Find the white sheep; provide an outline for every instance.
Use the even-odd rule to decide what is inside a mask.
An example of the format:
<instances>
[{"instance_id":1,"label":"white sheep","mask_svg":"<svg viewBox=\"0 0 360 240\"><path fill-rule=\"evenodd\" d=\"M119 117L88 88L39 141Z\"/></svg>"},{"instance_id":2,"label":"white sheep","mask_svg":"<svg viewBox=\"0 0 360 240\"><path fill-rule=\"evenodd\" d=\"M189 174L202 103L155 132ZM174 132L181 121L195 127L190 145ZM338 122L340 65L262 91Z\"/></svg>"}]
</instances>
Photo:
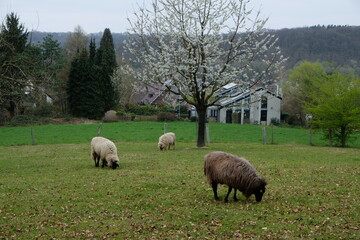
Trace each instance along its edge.
<instances>
[{"instance_id":1,"label":"white sheep","mask_svg":"<svg viewBox=\"0 0 360 240\"><path fill-rule=\"evenodd\" d=\"M174 133L172 132L168 132L170 133L166 133L159 137L159 139L158 146L160 150L166 150L168 148L170 151L170 146L173 145L175 150L176 138L176 137Z\"/></svg>"},{"instance_id":2,"label":"white sheep","mask_svg":"<svg viewBox=\"0 0 360 240\"><path fill-rule=\"evenodd\" d=\"M91 157L94 161L95 163L95 167L98 167L100 159L102 160L102 169L105 165L113 169L116 169L119 165L119 159L117 153L117 149L114 143L108 139L101 137L94 137L91 142Z\"/></svg>"}]
</instances>

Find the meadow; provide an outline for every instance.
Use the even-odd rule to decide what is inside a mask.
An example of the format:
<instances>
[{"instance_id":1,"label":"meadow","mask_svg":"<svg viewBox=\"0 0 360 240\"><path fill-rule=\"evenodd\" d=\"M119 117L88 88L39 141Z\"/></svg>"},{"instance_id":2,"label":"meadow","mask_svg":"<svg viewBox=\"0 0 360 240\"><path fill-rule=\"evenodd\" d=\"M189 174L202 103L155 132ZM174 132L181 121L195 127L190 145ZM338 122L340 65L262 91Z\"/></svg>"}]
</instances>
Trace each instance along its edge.
<instances>
[{"instance_id":1,"label":"meadow","mask_svg":"<svg viewBox=\"0 0 360 240\"><path fill-rule=\"evenodd\" d=\"M209 124L211 142L204 148L195 148L195 123L167 123L167 131L174 131L179 139L176 149L169 151L159 151L156 145L158 137L163 131L163 123L139 122L103 123L101 135L113 139L119 149L120 169L96 168L90 158L90 140L97 132L99 124L33 126L35 145L31 145L31 127L0 127L0 239L308 239L358 239L360 235L360 201L359 194L360 172L360 149L356 140L350 148L327 147L320 134L313 135L316 146L309 146L307 131L302 129L274 128L275 144L262 145L261 127L251 125ZM203 174L203 158L206 153L218 150L225 151L247 158L268 182L267 190L261 202L256 204L253 196L247 201L239 193L240 201L214 201L212 191ZM223 199L228 189L223 185L219 190L219 196Z\"/></svg>"},{"instance_id":2,"label":"meadow","mask_svg":"<svg viewBox=\"0 0 360 240\"><path fill-rule=\"evenodd\" d=\"M89 143L91 138L97 135L100 124L77 124L55 125L43 125L10 127L0 127L0 146L21 145L25 145L32 144L32 131L35 144ZM150 142L157 143L159 137L164 131L164 124L167 132L171 131L175 132L179 142L195 142L197 127L195 122L170 122L166 123L156 122L117 122L115 123L101 123L101 136L104 136L114 141L137 142ZM263 143L262 127L257 125L223 124L218 123L208 123L210 143L240 142L241 143ZM309 144L309 133L308 129L279 127L267 127L267 142L277 144ZM328 141L323 138L323 133L314 131L313 136L313 144L317 146L328 146ZM349 143L350 147L360 148L360 131L354 138L350 138Z\"/></svg>"}]
</instances>

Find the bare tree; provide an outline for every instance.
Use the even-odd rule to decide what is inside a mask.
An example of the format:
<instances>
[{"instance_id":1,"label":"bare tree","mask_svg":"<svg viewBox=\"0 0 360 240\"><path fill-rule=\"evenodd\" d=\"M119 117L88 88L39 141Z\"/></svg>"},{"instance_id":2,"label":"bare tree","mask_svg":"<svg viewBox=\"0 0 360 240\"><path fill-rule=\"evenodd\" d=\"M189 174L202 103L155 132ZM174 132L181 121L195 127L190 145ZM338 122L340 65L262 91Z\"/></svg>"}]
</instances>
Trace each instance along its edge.
<instances>
[{"instance_id":1,"label":"bare tree","mask_svg":"<svg viewBox=\"0 0 360 240\"><path fill-rule=\"evenodd\" d=\"M195 106L199 120L197 146L202 148L205 144L205 125L207 108L218 103L224 97L216 93L229 83L237 83L239 94L255 86L266 85L273 80L269 75L278 69L282 61L280 50L275 45L277 39L263 28L267 19L260 19L260 12L255 13L247 8L248 0L152 0L152 8L139 7L139 11L135 14L135 20L129 20L131 26L128 40L125 47L132 55L133 66L141 64L141 68L128 67L127 72L143 83L151 85L158 84L163 85L174 94L181 96L184 101Z\"/></svg>"},{"instance_id":2,"label":"bare tree","mask_svg":"<svg viewBox=\"0 0 360 240\"><path fill-rule=\"evenodd\" d=\"M67 38L64 48L64 53L67 58L71 60L72 58L88 46L89 42L89 38L83 28L79 25L78 25L74 28L74 32L70 33Z\"/></svg>"},{"instance_id":3,"label":"bare tree","mask_svg":"<svg viewBox=\"0 0 360 240\"><path fill-rule=\"evenodd\" d=\"M125 76L127 75L123 74L120 68L117 68L111 78L112 84L114 87L114 89L116 97L116 104L120 105L121 106L127 106L130 104L132 96L133 96L135 91L135 87L133 84L133 79L129 76Z\"/></svg>"}]
</instances>

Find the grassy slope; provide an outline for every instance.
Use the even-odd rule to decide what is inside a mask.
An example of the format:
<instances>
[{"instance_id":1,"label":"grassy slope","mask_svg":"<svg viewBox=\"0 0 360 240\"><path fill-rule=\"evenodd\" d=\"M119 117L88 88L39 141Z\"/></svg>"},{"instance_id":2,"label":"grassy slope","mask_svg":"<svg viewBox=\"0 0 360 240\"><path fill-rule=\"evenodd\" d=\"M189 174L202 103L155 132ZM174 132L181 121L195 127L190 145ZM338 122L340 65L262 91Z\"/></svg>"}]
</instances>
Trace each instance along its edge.
<instances>
[{"instance_id":1,"label":"grassy slope","mask_svg":"<svg viewBox=\"0 0 360 240\"><path fill-rule=\"evenodd\" d=\"M189 135L195 130L190 126L184 129L176 125L177 129L171 129L171 123L168 124L168 131L183 130L178 136L185 141L178 144L175 151L160 152L156 148L157 136L150 136L162 130L162 125L149 123L106 132L110 127L104 126L102 133L110 137L118 135L120 140L115 141L118 147L121 166L116 170L96 168L90 158L89 143L85 140L93 136L87 132L97 131L97 126L80 125L71 129L71 137L61 137L66 131L62 128L57 138L48 135L48 143L61 140L76 143L58 144L11 146L0 146L0 239L92 239L135 239L179 239L184 238L207 239L239 239L243 238L266 239L301 239L305 238L342 239L356 239L359 235L359 219L360 203L358 187L360 182L360 148L347 148L311 147L306 145L292 144L265 145L251 142L261 140L261 136L250 136L252 132L247 127L250 135L237 138L238 143L231 143L236 132L227 139L220 140L228 143L212 143L209 148L196 149ZM203 174L203 157L207 152L221 150L248 158L269 183L267 190L261 203L255 203L253 197L247 203L241 195L240 202L214 202L212 191ZM219 187L219 196L224 197L227 187ZM133 142L141 134L144 138L144 142ZM213 128L213 140L218 133ZM246 143L239 139L246 139L251 143ZM140 128L143 134L137 133ZM46 126L50 128L59 126Z\"/></svg>"}]
</instances>

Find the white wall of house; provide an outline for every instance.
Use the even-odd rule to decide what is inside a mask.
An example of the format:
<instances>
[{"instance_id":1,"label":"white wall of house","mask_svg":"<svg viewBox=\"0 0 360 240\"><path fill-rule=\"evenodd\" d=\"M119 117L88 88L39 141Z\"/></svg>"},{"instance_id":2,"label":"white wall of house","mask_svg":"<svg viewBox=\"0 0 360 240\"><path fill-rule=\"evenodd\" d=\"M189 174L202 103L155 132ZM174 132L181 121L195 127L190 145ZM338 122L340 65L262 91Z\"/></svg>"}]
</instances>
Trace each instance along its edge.
<instances>
[{"instance_id":1,"label":"white wall of house","mask_svg":"<svg viewBox=\"0 0 360 240\"><path fill-rule=\"evenodd\" d=\"M260 98L261 100L261 95L258 93L254 93L256 94L251 95L250 102L250 123L254 124L258 124L260 123L261 109L261 103Z\"/></svg>"},{"instance_id":2,"label":"white wall of house","mask_svg":"<svg viewBox=\"0 0 360 240\"><path fill-rule=\"evenodd\" d=\"M265 90L256 92L250 96L250 101L247 101L244 99L236 103L234 106L224 107L219 110L219 116L218 118L220 123L226 123L226 113L228 109L232 109L234 113L235 112L239 112L241 115L241 124L245 123L244 122L244 115L245 109L250 109L250 120L249 118L251 124L262 124L261 119L261 114L262 110L267 112L266 119L263 123L269 125L272 118L276 118L280 120L281 108L281 98L274 96ZM264 95L267 99L267 108L263 109L261 107L261 99Z\"/></svg>"},{"instance_id":3,"label":"white wall of house","mask_svg":"<svg viewBox=\"0 0 360 240\"><path fill-rule=\"evenodd\" d=\"M277 98L279 97L271 96L271 94L268 98L268 106L267 121L267 125L271 124L271 119L274 118L278 119L280 122L281 112L281 99Z\"/></svg>"},{"instance_id":4,"label":"white wall of house","mask_svg":"<svg viewBox=\"0 0 360 240\"><path fill-rule=\"evenodd\" d=\"M281 108L281 98L274 95L265 90L260 90L250 95L250 101L248 97L237 102L232 105L222 107L214 106L208 108L207 115L208 118L212 117L216 117L218 123L226 123L227 118L227 111L231 109L233 113L238 112L241 117L239 123L244 124L244 116L245 110L249 110L249 114L250 114L248 122L250 121L250 124L262 124L261 119L261 112L265 110L267 112L266 119L267 120L262 123L267 125L271 124L271 119L276 118L280 120ZM261 102L262 95L267 98L267 109L262 109ZM191 114L196 116L196 112L194 108ZM214 111L218 111L217 112L216 116L214 116Z\"/></svg>"},{"instance_id":5,"label":"white wall of house","mask_svg":"<svg viewBox=\"0 0 360 240\"><path fill-rule=\"evenodd\" d=\"M219 111L219 122L222 123L226 123L226 112L228 108L221 108Z\"/></svg>"}]
</instances>

